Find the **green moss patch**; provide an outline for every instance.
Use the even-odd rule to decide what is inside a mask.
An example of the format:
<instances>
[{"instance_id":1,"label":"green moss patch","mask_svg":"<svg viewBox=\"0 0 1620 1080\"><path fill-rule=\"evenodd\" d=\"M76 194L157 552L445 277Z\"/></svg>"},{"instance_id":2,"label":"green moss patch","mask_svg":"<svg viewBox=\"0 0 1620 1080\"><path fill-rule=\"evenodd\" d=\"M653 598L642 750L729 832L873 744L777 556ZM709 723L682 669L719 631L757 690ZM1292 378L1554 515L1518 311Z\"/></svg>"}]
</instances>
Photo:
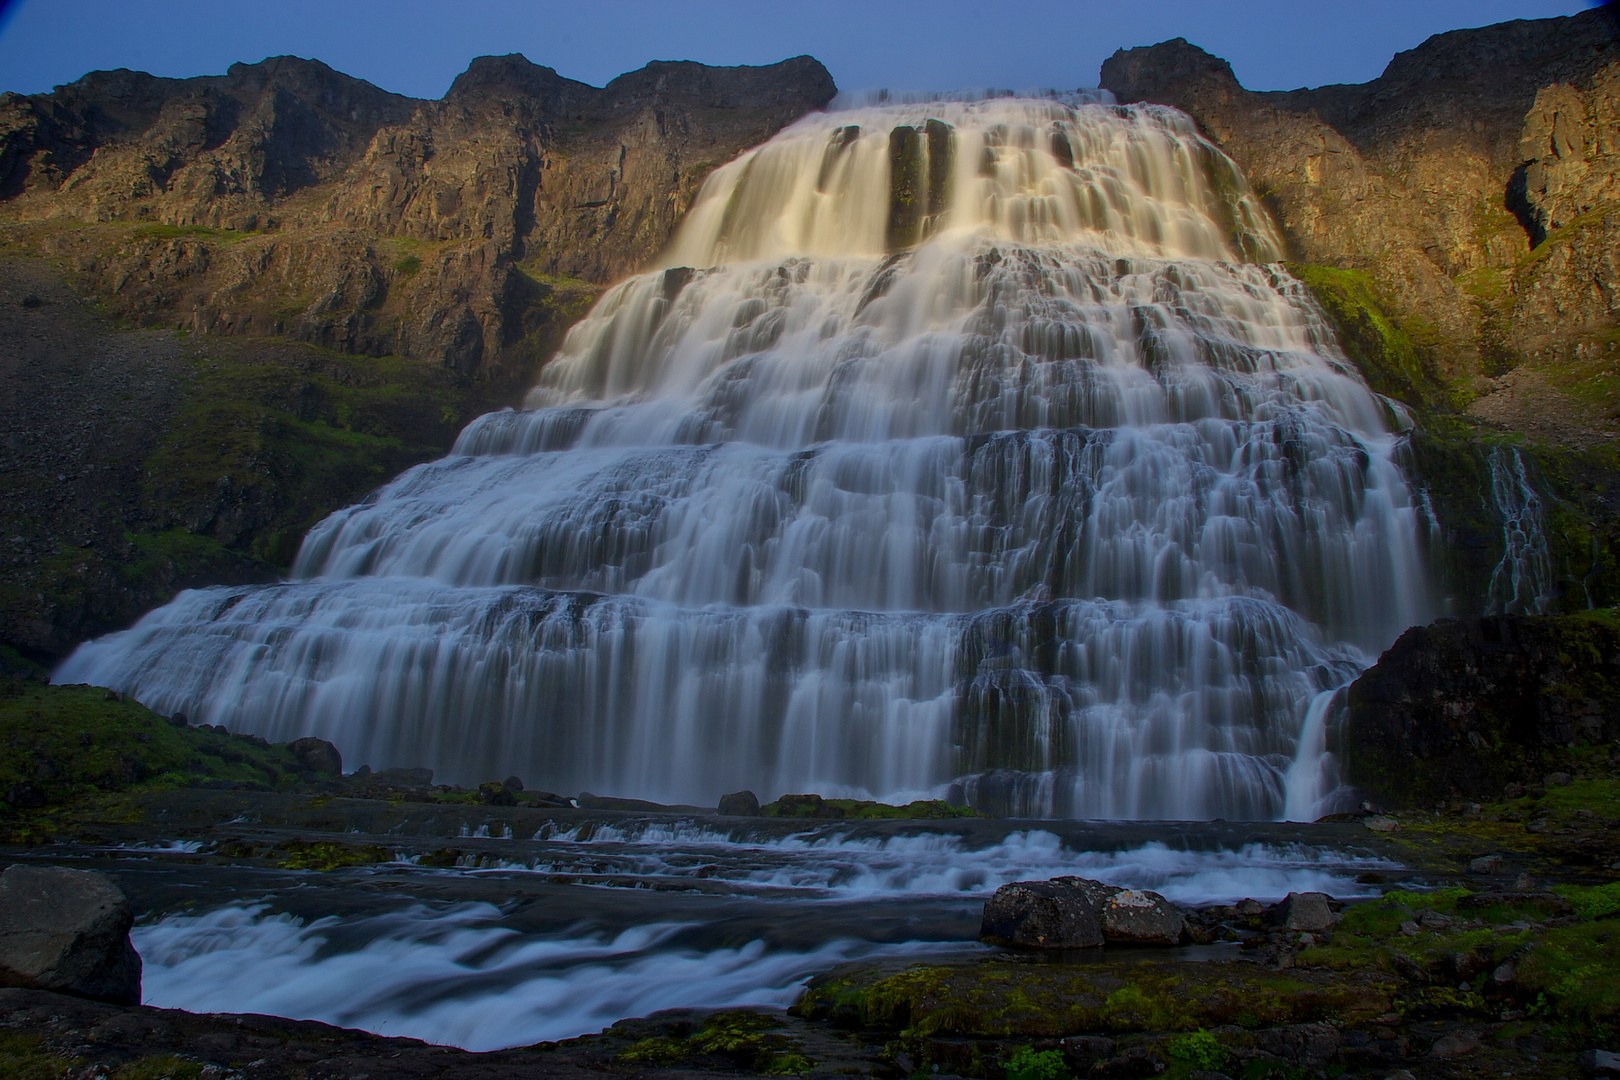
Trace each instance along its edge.
<instances>
[{"instance_id":1,"label":"green moss patch","mask_svg":"<svg viewBox=\"0 0 1620 1080\"><path fill-rule=\"evenodd\" d=\"M291 345L283 355L229 351L199 359L183 404L160 444L146 460L142 503L148 517L159 525L137 545L154 558L199 560L214 552L199 544L186 545L175 533L180 529L277 568L289 565L306 530L329 512L358 498L411 465L441 456L461 424L484 405L475 387L444 369L391 357L349 357Z\"/></svg>"},{"instance_id":2,"label":"green moss patch","mask_svg":"<svg viewBox=\"0 0 1620 1080\"><path fill-rule=\"evenodd\" d=\"M1313 264L1290 263L1287 269L1306 286L1331 321L1343 348L1375 391L1421 410L1454 406L1455 393L1444 381L1429 356L1414 338L1413 327L1403 326L1388 314L1371 277L1361 272Z\"/></svg>"},{"instance_id":3,"label":"green moss patch","mask_svg":"<svg viewBox=\"0 0 1620 1080\"><path fill-rule=\"evenodd\" d=\"M795 1015L911 1037L1054 1039L1078 1032L1190 1031L1223 1025L1270 1026L1336 1018L1351 1022L1388 1012L1396 983L1369 973L1348 977L1320 973L1271 971L1251 963L1212 961L1195 965L1143 962L1073 967L992 961L972 965L920 966L897 973L861 973L833 977L814 984L792 1011Z\"/></svg>"},{"instance_id":4,"label":"green moss patch","mask_svg":"<svg viewBox=\"0 0 1620 1080\"><path fill-rule=\"evenodd\" d=\"M707 1064L743 1069L758 1075L796 1075L810 1072L816 1064L803 1053L797 1041L779 1032L777 1022L769 1016L747 1011L727 1011L709 1016L697 1030L639 1040L617 1055L619 1061L632 1064L668 1066L673 1065L701 1066Z\"/></svg>"},{"instance_id":5,"label":"green moss patch","mask_svg":"<svg viewBox=\"0 0 1620 1080\"><path fill-rule=\"evenodd\" d=\"M373 845L358 845L321 841L314 842L290 841L278 846L281 857L277 864L283 869L327 871L362 865L372 865L388 861L393 857L389 850Z\"/></svg>"},{"instance_id":6,"label":"green moss patch","mask_svg":"<svg viewBox=\"0 0 1620 1080\"><path fill-rule=\"evenodd\" d=\"M970 807L953 806L941 800L919 800L902 805L851 799L826 799L816 794L790 794L760 807L759 816L801 819L841 819L864 820L895 819L924 820L985 817Z\"/></svg>"},{"instance_id":7,"label":"green moss patch","mask_svg":"<svg viewBox=\"0 0 1620 1080\"><path fill-rule=\"evenodd\" d=\"M177 725L143 706L100 688L85 686L49 686L14 682L0 684L0 815L59 807L105 793L182 787L211 782L265 789L289 789L300 783L300 765L286 746L273 746L256 737L232 735L205 728Z\"/></svg>"}]
</instances>

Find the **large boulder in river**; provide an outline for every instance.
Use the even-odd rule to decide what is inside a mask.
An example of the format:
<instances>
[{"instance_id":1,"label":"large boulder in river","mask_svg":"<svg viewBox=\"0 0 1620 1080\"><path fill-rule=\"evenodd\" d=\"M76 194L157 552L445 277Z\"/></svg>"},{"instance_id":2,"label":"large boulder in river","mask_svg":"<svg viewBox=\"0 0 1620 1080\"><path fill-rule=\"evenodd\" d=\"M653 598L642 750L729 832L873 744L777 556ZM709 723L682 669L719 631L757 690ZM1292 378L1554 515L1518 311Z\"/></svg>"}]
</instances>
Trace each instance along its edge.
<instances>
[{"instance_id":1,"label":"large boulder in river","mask_svg":"<svg viewBox=\"0 0 1620 1080\"><path fill-rule=\"evenodd\" d=\"M981 940L1016 946L1043 948L1077 948L1104 944L1179 945L1185 930L1185 915L1161 895L1151 891L1127 889L1084 878L1065 876L1042 882L1019 882L1000 887L985 907L980 934Z\"/></svg>"},{"instance_id":2,"label":"large boulder in river","mask_svg":"<svg viewBox=\"0 0 1620 1080\"><path fill-rule=\"evenodd\" d=\"M1052 883L1067 885L1081 890L1096 909L1102 925L1105 940L1115 944L1175 945L1180 943L1186 926L1184 914L1160 894L1147 890L1135 890L1110 885L1089 879L1068 876L1054 879Z\"/></svg>"},{"instance_id":3,"label":"large boulder in river","mask_svg":"<svg viewBox=\"0 0 1620 1080\"><path fill-rule=\"evenodd\" d=\"M0 985L53 991L124 1005L140 1004L141 960L128 939L134 916L127 900L113 880L99 873L58 867L13 865L0 874Z\"/></svg>"},{"instance_id":4,"label":"large boulder in river","mask_svg":"<svg viewBox=\"0 0 1620 1080\"><path fill-rule=\"evenodd\" d=\"M984 906L979 938L988 943L1030 948L1057 949L1093 947L1104 944L1102 924L1095 905L1086 890L1058 881L1024 881L1001 886Z\"/></svg>"}]
</instances>

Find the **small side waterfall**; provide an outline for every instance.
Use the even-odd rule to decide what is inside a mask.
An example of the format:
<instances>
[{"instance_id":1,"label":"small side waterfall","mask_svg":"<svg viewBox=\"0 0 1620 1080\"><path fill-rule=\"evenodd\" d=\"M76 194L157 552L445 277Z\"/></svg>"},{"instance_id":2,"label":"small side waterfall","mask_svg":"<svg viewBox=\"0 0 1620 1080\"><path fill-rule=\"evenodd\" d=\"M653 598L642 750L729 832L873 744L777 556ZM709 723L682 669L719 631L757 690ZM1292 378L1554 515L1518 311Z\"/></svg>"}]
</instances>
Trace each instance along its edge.
<instances>
[{"instance_id":1,"label":"small side waterfall","mask_svg":"<svg viewBox=\"0 0 1620 1080\"><path fill-rule=\"evenodd\" d=\"M1493 570L1484 611L1493 614L1544 614L1552 599L1552 578L1551 559L1544 531L1541 500L1530 483L1522 456L1517 449L1499 447L1492 450L1489 459L1492 500L1503 523L1503 556Z\"/></svg>"},{"instance_id":2,"label":"small side waterfall","mask_svg":"<svg viewBox=\"0 0 1620 1080\"><path fill-rule=\"evenodd\" d=\"M660 267L615 286L572 332L523 408L473 420L448 458L418 467L311 530L287 584L187 592L128 631L85 644L56 675L125 689L153 707L277 739L317 733L372 767L424 764L461 783L516 772L534 786L706 803L735 788L899 798L952 793L992 810L1040 815L1179 818L1308 816L1332 776L1321 764L1328 701L1403 629L1430 616L1414 512L1378 402L1345 361L1308 293L1277 264L1278 239L1236 167L1174 110L1009 99L872 107L810 117L712 174Z\"/></svg>"}]
</instances>

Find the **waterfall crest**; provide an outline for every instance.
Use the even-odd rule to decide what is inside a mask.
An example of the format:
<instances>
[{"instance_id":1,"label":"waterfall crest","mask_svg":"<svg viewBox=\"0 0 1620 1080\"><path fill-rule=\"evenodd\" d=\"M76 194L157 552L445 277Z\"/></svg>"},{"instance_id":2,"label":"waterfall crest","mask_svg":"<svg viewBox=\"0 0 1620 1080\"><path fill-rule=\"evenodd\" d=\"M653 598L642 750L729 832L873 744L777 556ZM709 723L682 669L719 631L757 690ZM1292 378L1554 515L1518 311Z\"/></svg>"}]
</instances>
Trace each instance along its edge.
<instances>
[{"instance_id":1,"label":"waterfall crest","mask_svg":"<svg viewBox=\"0 0 1620 1080\"><path fill-rule=\"evenodd\" d=\"M1007 99L872 107L809 117L711 175L659 267L617 285L570 334L524 405L473 420L447 458L417 467L309 532L287 584L185 592L134 628L81 646L56 677L125 689L153 707L277 739L317 733L372 767L427 764L460 783L516 772L533 786L705 803L735 788L897 798L951 793L998 812L1113 817L1304 816L1332 784L1325 704L1406 626L1430 617L1413 504L1391 456L1390 412L1347 365L1309 294L1278 263L1279 241L1236 167L1174 110Z\"/></svg>"}]
</instances>

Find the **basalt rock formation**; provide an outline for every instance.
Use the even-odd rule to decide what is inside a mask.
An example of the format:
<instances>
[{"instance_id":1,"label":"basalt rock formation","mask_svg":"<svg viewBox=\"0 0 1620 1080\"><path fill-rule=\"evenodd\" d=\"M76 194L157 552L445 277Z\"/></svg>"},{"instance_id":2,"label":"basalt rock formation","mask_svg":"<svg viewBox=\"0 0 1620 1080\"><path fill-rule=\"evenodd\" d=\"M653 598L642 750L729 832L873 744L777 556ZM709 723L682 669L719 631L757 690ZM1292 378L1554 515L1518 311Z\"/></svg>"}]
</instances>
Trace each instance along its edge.
<instances>
[{"instance_id":1,"label":"basalt rock formation","mask_svg":"<svg viewBox=\"0 0 1620 1080\"><path fill-rule=\"evenodd\" d=\"M225 76L170 80L130 71L96 72L46 95L0 95L0 369L12 391L0 405L0 489L13 521L0 549L0 646L52 663L83 638L120 626L184 586L264 579L287 567L307 526L410 465L442 454L467 419L515 399L603 285L655 256L709 171L833 96L831 77L806 56L755 69L658 62L595 89L516 56L478 58L439 102L403 98L309 60L287 57L233 66Z\"/></svg>"},{"instance_id":2,"label":"basalt rock formation","mask_svg":"<svg viewBox=\"0 0 1620 1080\"><path fill-rule=\"evenodd\" d=\"M1239 163L1282 227L1294 271L1317 295L1372 387L1411 406L1419 422L1407 465L1437 513L1436 563L1455 612L1571 610L1620 601L1614 551L1620 540L1620 391L1611 372L1620 350L1620 274L1617 111L1620 107L1620 53L1613 5L1566 18L1524 20L1441 34L1396 57L1373 82L1280 92L1246 91L1226 63L1181 39L1118 52L1103 65L1100 81L1123 101L1153 101L1183 109ZM1536 494L1532 523L1543 531L1550 562L1534 602L1506 600L1491 589L1511 545L1513 510L1499 504L1504 455Z\"/></svg>"},{"instance_id":3,"label":"basalt rock formation","mask_svg":"<svg viewBox=\"0 0 1620 1080\"><path fill-rule=\"evenodd\" d=\"M1380 78L1368 83L1265 93L1242 89L1228 64L1181 39L1119 52L1103 65L1101 81L1123 101L1155 101L1185 110L1233 156L1268 200L1299 260L1366 274L1408 332L1447 376L1469 387L1467 395L1515 390L1489 382L1524 364L1588 362L1615 354L1620 315L1615 288L1620 279L1613 210L1620 199L1614 120L1620 77L1615 11L1605 7L1566 18L1524 20L1437 35L1393 59ZM1597 404L1611 415L1620 403L1605 394Z\"/></svg>"},{"instance_id":4,"label":"basalt rock formation","mask_svg":"<svg viewBox=\"0 0 1620 1080\"><path fill-rule=\"evenodd\" d=\"M48 94L0 98L0 213L10 246L58 257L86 292L132 322L216 333L284 336L350 352L406 355L486 376L543 360L583 294L638 267L659 250L709 170L833 97L833 82L819 63L805 56L761 68L712 68L692 63L655 62L598 90L513 55L476 59L440 102L407 99L295 56L233 66L225 76L175 80L126 71L98 72Z\"/></svg>"},{"instance_id":5,"label":"basalt rock formation","mask_svg":"<svg viewBox=\"0 0 1620 1080\"><path fill-rule=\"evenodd\" d=\"M1348 691L1349 714L1341 749L1350 782L1385 805L1424 806L1455 797L1488 801L1502 798L1507 784L1534 784L1567 768L1578 768L1579 754L1602 751L1620 738L1620 621L1610 612L1564 616L1505 616L1446 620L1408 630Z\"/></svg>"}]
</instances>

